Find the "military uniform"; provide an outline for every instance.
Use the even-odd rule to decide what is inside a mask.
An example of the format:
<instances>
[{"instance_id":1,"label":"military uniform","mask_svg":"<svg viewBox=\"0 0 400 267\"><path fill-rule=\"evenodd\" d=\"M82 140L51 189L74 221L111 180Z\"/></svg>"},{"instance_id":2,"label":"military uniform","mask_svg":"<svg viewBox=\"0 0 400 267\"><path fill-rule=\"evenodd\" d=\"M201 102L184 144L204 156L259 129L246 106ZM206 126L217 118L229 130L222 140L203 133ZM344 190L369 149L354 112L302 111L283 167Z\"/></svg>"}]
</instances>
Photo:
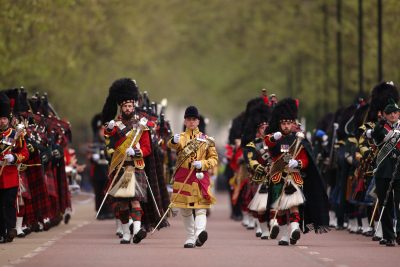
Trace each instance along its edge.
<instances>
[{"instance_id":1,"label":"military uniform","mask_svg":"<svg viewBox=\"0 0 400 267\"><path fill-rule=\"evenodd\" d=\"M19 178L17 165L27 160L28 156L28 152L23 135L22 129L17 130L10 128L9 124L0 130L0 169L0 232L0 242L11 242L16 235L17 234L15 229L16 223L16 200L19 183ZM0 118L9 118L10 114L10 102L8 97L4 93L0 93Z\"/></svg>"},{"instance_id":2,"label":"military uniform","mask_svg":"<svg viewBox=\"0 0 400 267\"><path fill-rule=\"evenodd\" d=\"M109 121L104 131L108 153L112 156L109 168L110 179L109 192L114 199L119 218L122 224L123 235L120 244L129 244L131 240L130 217L133 222L133 243L139 243L142 239L146 237L146 232L142 227L141 223L143 211L139 202L147 202L147 177L144 169L145 165L144 157L150 155L151 151L150 134L146 124L139 122L132 111L128 118L124 118L122 113L118 120L114 121L117 103L122 109L125 104L134 105L138 98L138 88L136 82L128 78L122 78L114 82L111 86L109 91L109 95L103 108L102 116L104 121Z\"/></svg>"},{"instance_id":3,"label":"military uniform","mask_svg":"<svg viewBox=\"0 0 400 267\"><path fill-rule=\"evenodd\" d=\"M387 242L382 242L389 246L394 245L394 241L396 237L393 228L393 217L394 211L397 215L400 211L399 209L400 195L400 166L395 165L399 165L400 157L399 127L400 121L398 121L392 124L388 122L382 121L377 124L373 131L372 136L377 144L380 151L378 154L377 165L375 172L376 191L381 209L382 209L384 204L386 204L381 220L383 235L383 239ZM389 143L393 143L393 147L381 161L379 153L385 153L385 144ZM388 190L390 190L387 201L387 203L384 203ZM388 187L392 179L391 191ZM399 237L400 233L397 233L397 237Z\"/></svg>"},{"instance_id":4,"label":"military uniform","mask_svg":"<svg viewBox=\"0 0 400 267\"><path fill-rule=\"evenodd\" d=\"M174 177L173 190L171 201L172 207L180 208L186 232L187 232L187 239L184 246L186 248L192 248L196 246L202 246L207 239L206 224L206 209L210 208L216 201L211 191L210 179L208 170L216 166L218 162L218 156L213 139L200 132L198 128L192 129L186 128L185 132L173 136L168 143L168 147L177 151L177 164ZM196 107L190 106L185 111L185 119L190 118L198 119L199 115ZM196 217L197 218L193 219L193 209Z\"/></svg>"}]
</instances>

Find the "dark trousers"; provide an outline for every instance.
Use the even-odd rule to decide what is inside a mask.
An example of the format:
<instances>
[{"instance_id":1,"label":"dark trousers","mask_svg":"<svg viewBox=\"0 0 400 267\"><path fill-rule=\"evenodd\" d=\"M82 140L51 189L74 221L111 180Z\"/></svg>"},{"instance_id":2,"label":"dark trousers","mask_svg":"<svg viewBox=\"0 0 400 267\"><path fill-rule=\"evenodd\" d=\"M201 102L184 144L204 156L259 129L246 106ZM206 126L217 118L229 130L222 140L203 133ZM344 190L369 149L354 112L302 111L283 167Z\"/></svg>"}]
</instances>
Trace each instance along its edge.
<instances>
[{"instance_id":1,"label":"dark trousers","mask_svg":"<svg viewBox=\"0 0 400 267\"><path fill-rule=\"evenodd\" d=\"M381 222L383 234L383 238L387 240L394 240L395 238L393 226L393 221L396 215L399 211L400 193L400 180L395 180L393 184L392 190L389 195L387 203L383 212ZM388 188L389 187L390 179L376 178L376 191L381 209L382 209Z\"/></svg>"},{"instance_id":2,"label":"dark trousers","mask_svg":"<svg viewBox=\"0 0 400 267\"><path fill-rule=\"evenodd\" d=\"M5 236L8 231L16 227L16 199L17 195L18 187L13 187L15 188L1 189L0 190L0 236Z\"/></svg>"}]
</instances>

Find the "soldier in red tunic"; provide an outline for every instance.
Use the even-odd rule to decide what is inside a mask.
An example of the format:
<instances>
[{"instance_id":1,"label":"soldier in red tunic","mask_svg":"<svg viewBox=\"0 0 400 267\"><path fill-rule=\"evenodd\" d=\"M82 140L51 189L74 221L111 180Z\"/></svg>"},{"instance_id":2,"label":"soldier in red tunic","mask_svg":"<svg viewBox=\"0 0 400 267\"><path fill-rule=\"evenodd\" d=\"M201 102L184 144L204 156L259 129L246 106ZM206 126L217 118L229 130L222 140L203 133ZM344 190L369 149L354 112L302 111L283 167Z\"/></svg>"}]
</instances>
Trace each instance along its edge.
<instances>
[{"instance_id":1,"label":"soldier in red tunic","mask_svg":"<svg viewBox=\"0 0 400 267\"><path fill-rule=\"evenodd\" d=\"M15 229L16 223L16 200L19 183L17 165L28 159L28 152L23 135L23 128L14 129L10 127L10 100L2 91L0 94L0 243L12 242L17 233Z\"/></svg>"},{"instance_id":2,"label":"soldier in red tunic","mask_svg":"<svg viewBox=\"0 0 400 267\"><path fill-rule=\"evenodd\" d=\"M270 170L270 200L269 204L270 210L270 227L271 229L270 238L274 240L281 231L281 238L278 245L286 246L290 244L295 244L300 237L301 231L306 232L312 229L317 233L327 232L328 223L328 204L327 197L323 188L321 178L311 155L311 149L309 143L304 139L304 135L300 130L296 122L297 114L297 101L288 97L278 102L272 113L268 133L264 139L265 143L268 147L273 162ZM303 219L305 227L300 230L300 223ZM308 205L304 205L306 198Z\"/></svg>"},{"instance_id":3,"label":"soldier in red tunic","mask_svg":"<svg viewBox=\"0 0 400 267\"><path fill-rule=\"evenodd\" d=\"M133 243L138 243L146 237L146 232L141 226L143 211L140 203L148 203L148 196L147 192L148 188L144 158L151 154L151 145L149 128L144 123L138 121L139 118L135 116L135 105L138 100L139 91L135 81L127 78L117 80L111 85L109 95L104 106L102 115L104 121L108 121L105 130L106 143L109 155L112 155L109 170L111 185L110 195L114 197L117 213L122 225L123 235L120 244L129 244L132 238ZM121 115L115 122L116 108L117 104L120 105ZM133 219L133 238L131 237L130 224L130 219Z\"/></svg>"}]
</instances>

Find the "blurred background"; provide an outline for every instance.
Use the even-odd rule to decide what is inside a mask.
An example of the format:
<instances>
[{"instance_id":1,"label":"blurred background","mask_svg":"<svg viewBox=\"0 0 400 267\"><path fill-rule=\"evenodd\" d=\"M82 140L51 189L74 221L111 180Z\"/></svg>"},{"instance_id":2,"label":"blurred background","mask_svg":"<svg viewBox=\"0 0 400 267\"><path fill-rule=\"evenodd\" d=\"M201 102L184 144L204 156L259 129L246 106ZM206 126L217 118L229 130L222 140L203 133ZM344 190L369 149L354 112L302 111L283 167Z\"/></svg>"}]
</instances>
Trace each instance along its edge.
<instances>
[{"instance_id":1,"label":"blurred background","mask_svg":"<svg viewBox=\"0 0 400 267\"><path fill-rule=\"evenodd\" d=\"M37 92L48 93L50 101L61 117L71 121L74 147L91 140L90 121L94 114L100 112L112 81L122 77L131 77L137 81L141 91L148 91L151 100L159 102L163 97L168 99L168 117L175 131L181 130L183 109L190 104L197 105L201 113L211 120L207 132L217 137L220 146L225 143L230 120L244 110L246 102L251 98L260 94L261 88L266 88L269 94L274 93L280 98L291 96L300 99L300 115L306 118L309 129L322 114L350 103L360 94L367 95L372 87L382 79L399 81L400 52L397 41L398 36L400 0L346 0L248 0L244 1L222 0L198 0L194 1L176 0L40 0L0 0L0 88L5 89L23 86L30 94Z\"/></svg>"}]
</instances>

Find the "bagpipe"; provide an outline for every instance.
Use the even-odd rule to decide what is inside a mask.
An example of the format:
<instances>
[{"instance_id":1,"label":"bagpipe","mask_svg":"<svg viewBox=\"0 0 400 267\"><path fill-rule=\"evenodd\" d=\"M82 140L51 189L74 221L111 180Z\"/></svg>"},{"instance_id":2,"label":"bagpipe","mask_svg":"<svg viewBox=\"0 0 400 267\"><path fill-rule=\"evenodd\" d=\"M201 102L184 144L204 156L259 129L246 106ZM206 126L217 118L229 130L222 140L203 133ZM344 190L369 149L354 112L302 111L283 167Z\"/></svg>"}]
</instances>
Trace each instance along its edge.
<instances>
[{"instance_id":1,"label":"bagpipe","mask_svg":"<svg viewBox=\"0 0 400 267\"><path fill-rule=\"evenodd\" d=\"M372 177L373 173L373 162L375 161L378 151L379 151L375 145L371 145L370 150L366 157L362 158L358 167L355 171L353 186L353 192L351 196L351 200L354 201L359 202L363 202L365 198L365 194L368 186L367 181L367 176Z\"/></svg>"}]
</instances>

